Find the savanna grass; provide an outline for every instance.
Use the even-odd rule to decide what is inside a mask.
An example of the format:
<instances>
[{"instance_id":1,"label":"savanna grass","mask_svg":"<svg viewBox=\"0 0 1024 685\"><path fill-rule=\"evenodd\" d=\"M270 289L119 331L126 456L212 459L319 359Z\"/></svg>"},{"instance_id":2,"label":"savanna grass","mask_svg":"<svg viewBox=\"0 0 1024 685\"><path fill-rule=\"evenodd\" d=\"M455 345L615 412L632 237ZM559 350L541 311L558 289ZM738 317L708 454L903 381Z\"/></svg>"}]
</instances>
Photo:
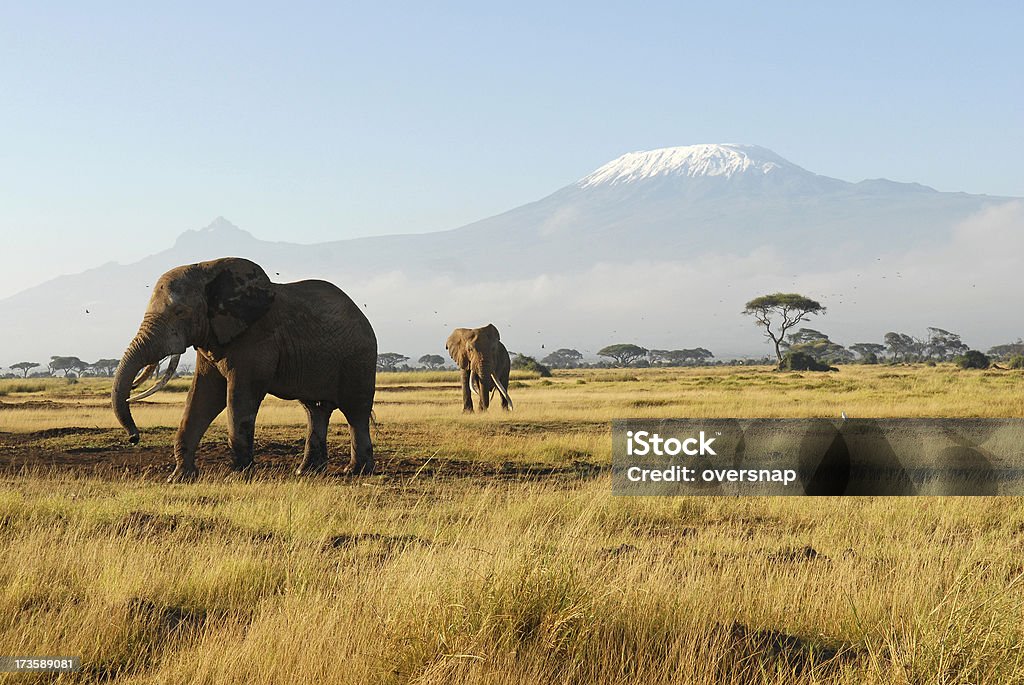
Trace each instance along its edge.
<instances>
[{"instance_id":1,"label":"savanna grass","mask_svg":"<svg viewBox=\"0 0 1024 685\"><path fill-rule=\"evenodd\" d=\"M86 668L57 682L190 683L592 683L1024 683L1024 504L1012 498L613 498L607 476L481 479L433 469L359 479L297 479L259 475L248 483L209 478L176 488L132 477L109 479L38 467L0 481L0 654L80 654ZM845 367L837 374L780 374L761 368L557 372L549 385L520 378L514 414L462 415L457 388L448 377L418 382L381 375L375 438L380 456L434 463L608 463L608 419L631 416L958 416L1020 416L1024 373L968 371L940 367ZM0 451L17 442L49 450L100 448L122 441L106 403L110 385L89 379L72 396L48 391L6 395L0 416ZM135 410L146 442L169 447L184 396L171 392ZM300 439L304 415L295 404L269 400L260 415L257 441ZM341 417L332 426L332 447L345 442ZM53 677L17 675L8 682L51 682ZM206 440L224 441L221 419ZM67 434L45 430L61 426L90 428Z\"/></svg>"}]
</instances>

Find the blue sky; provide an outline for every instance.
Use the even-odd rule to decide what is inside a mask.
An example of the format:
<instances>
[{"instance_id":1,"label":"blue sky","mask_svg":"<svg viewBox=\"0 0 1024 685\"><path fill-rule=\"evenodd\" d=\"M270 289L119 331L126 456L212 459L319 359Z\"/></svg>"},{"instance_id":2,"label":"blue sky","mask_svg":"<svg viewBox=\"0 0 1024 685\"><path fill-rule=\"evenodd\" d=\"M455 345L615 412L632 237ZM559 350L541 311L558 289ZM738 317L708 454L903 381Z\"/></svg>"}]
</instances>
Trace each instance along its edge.
<instances>
[{"instance_id":1,"label":"blue sky","mask_svg":"<svg viewBox=\"0 0 1024 685\"><path fill-rule=\"evenodd\" d=\"M1024 50L1019 45L1024 12L1019 3L905 3L901 9L888 3L659 3L510 3L488 10L479 3L286 3L9 3L0 12L0 250L19 255L0 273L0 298L43 280L111 260L130 261L169 246L178 234L222 215L261 238L310 242L373 234L448 229L540 198L626 151L704 142L738 142L762 145L813 171L850 180L878 177L920 182L945 190L1024 196Z\"/></svg>"}]
</instances>

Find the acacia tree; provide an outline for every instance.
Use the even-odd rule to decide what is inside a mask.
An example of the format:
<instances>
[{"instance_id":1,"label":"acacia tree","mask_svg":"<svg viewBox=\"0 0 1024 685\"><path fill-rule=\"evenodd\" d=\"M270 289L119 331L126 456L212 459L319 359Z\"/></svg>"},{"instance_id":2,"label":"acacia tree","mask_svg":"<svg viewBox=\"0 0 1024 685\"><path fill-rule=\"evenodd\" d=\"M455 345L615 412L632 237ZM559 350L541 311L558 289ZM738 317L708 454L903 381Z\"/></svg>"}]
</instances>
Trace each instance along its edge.
<instances>
[{"instance_id":1,"label":"acacia tree","mask_svg":"<svg viewBox=\"0 0 1024 685\"><path fill-rule=\"evenodd\" d=\"M648 355L648 350L633 344L621 343L607 346L598 351L597 355L613 359L620 366L627 366Z\"/></svg>"},{"instance_id":2,"label":"acacia tree","mask_svg":"<svg viewBox=\"0 0 1024 685\"><path fill-rule=\"evenodd\" d=\"M890 351L893 362L898 362L902 356L902 362L911 362L919 359L925 347L925 343L910 335L892 331L885 334L884 339L885 345Z\"/></svg>"},{"instance_id":3,"label":"acacia tree","mask_svg":"<svg viewBox=\"0 0 1024 685\"><path fill-rule=\"evenodd\" d=\"M427 368L432 370L441 368L444 364L445 359L441 356L436 354L427 354L422 356L418 359L418 363Z\"/></svg>"},{"instance_id":4,"label":"acacia tree","mask_svg":"<svg viewBox=\"0 0 1024 685\"><path fill-rule=\"evenodd\" d=\"M65 377L68 377L72 371L79 373L89 366L77 357L71 356L52 356L48 366L53 375L57 371L63 371Z\"/></svg>"},{"instance_id":5,"label":"acacia tree","mask_svg":"<svg viewBox=\"0 0 1024 685\"><path fill-rule=\"evenodd\" d=\"M120 360L116 359L101 359L89 365L96 373L106 376L112 376L118 365Z\"/></svg>"},{"instance_id":6,"label":"acacia tree","mask_svg":"<svg viewBox=\"0 0 1024 685\"><path fill-rule=\"evenodd\" d=\"M408 361L409 357L396 353L380 353L377 357L377 362L376 366L378 371L395 371L397 366L402 363Z\"/></svg>"},{"instance_id":7,"label":"acacia tree","mask_svg":"<svg viewBox=\"0 0 1024 685\"><path fill-rule=\"evenodd\" d=\"M773 342L778 362L782 361L782 345L789 330L812 315L826 313L826 308L816 301L796 293L775 293L756 298L747 303L743 313L754 317L757 325L765 328L765 336Z\"/></svg>"},{"instance_id":8,"label":"acacia tree","mask_svg":"<svg viewBox=\"0 0 1024 685\"><path fill-rule=\"evenodd\" d=\"M861 359L864 363L877 363L878 358L885 352L885 345L877 343L855 343L848 348L860 355Z\"/></svg>"},{"instance_id":9,"label":"acacia tree","mask_svg":"<svg viewBox=\"0 0 1024 685\"><path fill-rule=\"evenodd\" d=\"M34 362L23 361L10 366L11 369L22 370L23 372L23 377L27 377L28 371L33 368L41 366L41 364Z\"/></svg>"},{"instance_id":10,"label":"acacia tree","mask_svg":"<svg viewBox=\"0 0 1024 685\"><path fill-rule=\"evenodd\" d=\"M561 348L549 354L541 360L542 363L554 368L576 368L583 358L583 354L574 349L568 348Z\"/></svg>"},{"instance_id":11,"label":"acacia tree","mask_svg":"<svg viewBox=\"0 0 1024 685\"><path fill-rule=\"evenodd\" d=\"M667 350L652 349L649 353L651 364L655 366L674 366L695 365L703 363L714 356L710 351L705 348L695 348L691 349Z\"/></svg>"},{"instance_id":12,"label":"acacia tree","mask_svg":"<svg viewBox=\"0 0 1024 685\"><path fill-rule=\"evenodd\" d=\"M1016 342L994 346L987 351L988 356L1003 360L1018 355L1024 355L1024 340L1018 339ZM11 368L15 368L13 365Z\"/></svg>"},{"instance_id":13,"label":"acacia tree","mask_svg":"<svg viewBox=\"0 0 1024 685\"><path fill-rule=\"evenodd\" d=\"M841 345L830 340L827 334L808 328L802 328L787 336L787 340L782 343L783 348L791 352L801 352L809 355L818 361L828 363L843 363L851 361L854 357L853 353Z\"/></svg>"},{"instance_id":14,"label":"acacia tree","mask_svg":"<svg viewBox=\"0 0 1024 685\"><path fill-rule=\"evenodd\" d=\"M940 361L952 359L957 356L964 355L969 349L967 345L961 341L960 335L937 327L928 327L928 338L925 344L925 355L930 359L934 357Z\"/></svg>"}]
</instances>

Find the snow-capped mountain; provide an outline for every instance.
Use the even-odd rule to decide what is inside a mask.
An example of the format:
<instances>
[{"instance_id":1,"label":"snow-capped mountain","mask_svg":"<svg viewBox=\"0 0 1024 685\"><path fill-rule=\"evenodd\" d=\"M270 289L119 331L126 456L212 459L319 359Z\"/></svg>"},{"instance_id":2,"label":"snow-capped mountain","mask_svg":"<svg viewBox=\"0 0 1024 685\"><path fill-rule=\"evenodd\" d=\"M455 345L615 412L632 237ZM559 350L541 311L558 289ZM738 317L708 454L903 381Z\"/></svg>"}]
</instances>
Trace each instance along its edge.
<instances>
[{"instance_id":1,"label":"snow-capped mountain","mask_svg":"<svg viewBox=\"0 0 1024 685\"><path fill-rule=\"evenodd\" d=\"M719 177L731 178L738 174L762 174L792 172L810 174L807 171L793 164L771 151L758 146L730 144L701 144L627 153L599 168L578 181L576 185L581 188L639 182L648 179L667 176L690 177Z\"/></svg>"},{"instance_id":2,"label":"snow-capped mountain","mask_svg":"<svg viewBox=\"0 0 1024 685\"><path fill-rule=\"evenodd\" d=\"M313 277L332 280L365 305L383 350L419 354L438 351L452 326L498 322L510 349L542 354L553 346L586 350L625 340L656 348L707 347L720 355L764 352L758 332L739 313L747 299L771 290L797 290L824 300L830 315L819 326L844 343L876 339L889 329L920 330L934 324L995 345L1024 335L1023 324L1004 315L1016 306L1003 301L1019 271L1024 239L1024 204L1011 198L938 192L925 186L877 179L854 183L815 174L762 147L731 144L672 147L625 154L540 200L456 229L427 234L383 236L306 245L260 240L221 217L203 229L184 232L174 245L131 265L109 264L42 284L0 302L0 319L7 333L0 342L0 366L19 361L13 357L74 354L84 358L116 356L135 330L156 277L172 266L231 254L257 260L277 282Z\"/></svg>"}]
</instances>

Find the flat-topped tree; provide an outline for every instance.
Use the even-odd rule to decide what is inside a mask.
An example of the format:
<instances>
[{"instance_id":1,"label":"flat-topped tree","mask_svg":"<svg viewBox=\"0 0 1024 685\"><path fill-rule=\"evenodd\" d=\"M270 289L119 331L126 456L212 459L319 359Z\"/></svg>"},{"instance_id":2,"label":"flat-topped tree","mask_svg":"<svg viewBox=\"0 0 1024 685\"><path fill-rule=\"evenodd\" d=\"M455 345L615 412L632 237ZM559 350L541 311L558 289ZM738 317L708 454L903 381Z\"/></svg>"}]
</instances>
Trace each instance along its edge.
<instances>
[{"instance_id":1,"label":"flat-topped tree","mask_svg":"<svg viewBox=\"0 0 1024 685\"><path fill-rule=\"evenodd\" d=\"M442 368L445 361L442 356L435 354L425 354L418 359L418 363L427 368L433 370Z\"/></svg>"},{"instance_id":2,"label":"flat-topped tree","mask_svg":"<svg viewBox=\"0 0 1024 685\"><path fill-rule=\"evenodd\" d=\"M879 359L885 352L885 345L877 343L855 343L848 348L860 355L862 361L866 363L877 363Z\"/></svg>"},{"instance_id":3,"label":"flat-topped tree","mask_svg":"<svg viewBox=\"0 0 1024 685\"><path fill-rule=\"evenodd\" d=\"M583 358L583 354L576 350L571 348L561 348L549 354L541 360L542 363L554 368L574 368L579 365Z\"/></svg>"},{"instance_id":4,"label":"flat-topped tree","mask_svg":"<svg viewBox=\"0 0 1024 685\"><path fill-rule=\"evenodd\" d=\"M23 376L27 378L28 370L41 366L41 364L34 362L29 362L25 361L23 362L19 362L10 366L11 369L22 370Z\"/></svg>"},{"instance_id":5,"label":"flat-topped tree","mask_svg":"<svg viewBox=\"0 0 1024 685\"><path fill-rule=\"evenodd\" d=\"M377 371L396 371L398 365L408 361L410 357L397 353L379 353L377 356Z\"/></svg>"},{"instance_id":6,"label":"flat-topped tree","mask_svg":"<svg viewBox=\"0 0 1024 685\"><path fill-rule=\"evenodd\" d=\"M607 346L598 351L596 355L613 359L620 367L625 367L647 356L648 350L634 344L621 343Z\"/></svg>"},{"instance_id":7,"label":"flat-topped tree","mask_svg":"<svg viewBox=\"0 0 1024 685\"><path fill-rule=\"evenodd\" d=\"M825 313L826 308L817 301L796 293L775 293L756 298L747 303L743 313L754 317L757 325L765 328L765 335L773 342L778 362L782 361L781 345L789 330L798 324L807 320L812 315Z\"/></svg>"},{"instance_id":8,"label":"flat-topped tree","mask_svg":"<svg viewBox=\"0 0 1024 685\"><path fill-rule=\"evenodd\" d=\"M120 361L119 359L101 359L89 365L97 374L101 374L105 376L112 376Z\"/></svg>"},{"instance_id":9,"label":"flat-topped tree","mask_svg":"<svg viewBox=\"0 0 1024 685\"><path fill-rule=\"evenodd\" d=\"M63 371L65 377L69 377L72 372L80 373L89 366L77 357L71 356L52 356L48 366L52 375L56 375L56 371Z\"/></svg>"}]
</instances>

